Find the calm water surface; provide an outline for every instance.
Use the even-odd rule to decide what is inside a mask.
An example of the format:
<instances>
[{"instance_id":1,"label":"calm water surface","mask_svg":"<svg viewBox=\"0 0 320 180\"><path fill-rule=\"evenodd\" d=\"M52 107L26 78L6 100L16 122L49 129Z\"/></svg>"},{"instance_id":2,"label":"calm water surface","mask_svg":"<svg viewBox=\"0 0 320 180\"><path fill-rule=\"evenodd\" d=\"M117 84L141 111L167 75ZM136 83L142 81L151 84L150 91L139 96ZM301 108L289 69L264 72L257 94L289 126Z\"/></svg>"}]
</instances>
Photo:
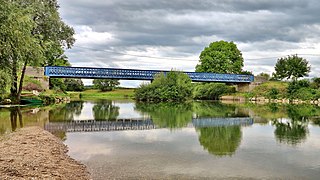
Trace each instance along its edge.
<instances>
[{"instance_id":1,"label":"calm water surface","mask_svg":"<svg viewBox=\"0 0 320 180\"><path fill-rule=\"evenodd\" d=\"M87 165L94 179L123 178L144 178L161 179L165 178L180 179L216 179L235 178L242 179L319 179L320 175L320 107L308 105L293 106L291 105L281 106L273 104L265 105L224 104L213 102L169 103L151 104L122 100L100 100L98 101L80 101L58 106L42 108L0 109L0 133L4 134L23 126L36 125L43 127L62 139L69 148L69 155Z\"/></svg>"}]
</instances>

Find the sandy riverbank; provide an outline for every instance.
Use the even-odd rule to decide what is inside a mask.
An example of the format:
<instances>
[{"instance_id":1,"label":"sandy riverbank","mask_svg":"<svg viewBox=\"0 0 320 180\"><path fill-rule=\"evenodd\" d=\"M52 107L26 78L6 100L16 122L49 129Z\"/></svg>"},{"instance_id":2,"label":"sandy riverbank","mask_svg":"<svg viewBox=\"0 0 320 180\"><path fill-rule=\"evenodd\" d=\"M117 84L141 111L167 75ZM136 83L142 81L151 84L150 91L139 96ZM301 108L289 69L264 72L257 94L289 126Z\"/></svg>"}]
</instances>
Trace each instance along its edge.
<instances>
[{"instance_id":1,"label":"sandy riverbank","mask_svg":"<svg viewBox=\"0 0 320 180\"><path fill-rule=\"evenodd\" d=\"M85 166L74 160L67 155L67 147L58 138L38 127L27 127L29 128L24 128L0 138L0 179L78 179L76 180L85 179L91 179Z\"/></svg>"}]
</instances>

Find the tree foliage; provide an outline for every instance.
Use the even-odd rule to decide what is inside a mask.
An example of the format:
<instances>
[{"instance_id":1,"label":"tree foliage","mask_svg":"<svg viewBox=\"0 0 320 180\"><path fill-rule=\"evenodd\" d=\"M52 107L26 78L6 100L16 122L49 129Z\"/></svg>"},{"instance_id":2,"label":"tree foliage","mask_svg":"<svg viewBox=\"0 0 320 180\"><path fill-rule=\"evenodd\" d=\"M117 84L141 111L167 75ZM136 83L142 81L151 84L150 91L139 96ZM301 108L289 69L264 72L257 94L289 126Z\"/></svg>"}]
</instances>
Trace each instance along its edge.
<instances>
[{"instance_id":1,"label":"tree foliage","mask_svg":"<svg viewBox=\"0 0 320 180\"><path fill-rule=\"evenodd\" d=\"M318 77L316 77L312 79L312 83L311 84L312 88L316 89L320 89L320 78Z\"/></svg>"},{"instance_id":2,"label":"tree foliage","mask_svg":"<svg viewBox=\"0 0 320 180\"><path fill-rule=\"evenodd\" d=\"M309 80L297 80L289 83L287 90L288 95L286 96L291 99L312 100L315 100L320 98L320 90L313 88L312 85Z\"/></svg>"},{"instance_id":3,"label":"tree foliage","mask_svg":"<svg viewBox=\"0 0 320 180\"><path fill-rule=\"evenodd\" d=\"M273 78L281 80L287 78L287 79L291 79L296 80L301 77L308 76L308 72L309 73L311 68L309 65L307 60L301 57L298 57L298 55L290 55L290 56L283 58L278 59L278 60L275 66L275 73L273 73Z\"/></svg>"},{"instance_id":4,"label":"tree foliage","mask_svg":"<svg viewBox=\"0 0 320 180\"><path fill-rule=\"evenodd\" d=\"M81 79L77 79L67 78L64 83L66 87L66 91L83 91L84 89L84 85Z\"/></svg>"},{"instance_id":5,"label":"tree foliage","mask_svg":"<svg viewBox=\"0 0 320 180\"><path fill-rule=\"evenodd\" d=\"M56 0L35 0L31 1L19 0L14 0L10 1L4 0L0 0L0 47L0 66L8 69L11 73L11 97L17 101L19 101L22 89L25 71L27 65L35 66L48 64L50 59L53 60L63 56L63 47L70 48L73 44L75 40L73 37L74 31L71 27L67 26L61 19L58 12L59 7ZM21 74L19 87L18 84L18 74ZM21 73L17 72L21 69Z\"/></svg>"},{"instance_id":6,"label":"tree foliage","mask_svg":"<svg viewBox=\"0 0 320 180\"><path fill-rule=\"evenodd\" d=\"M140 101L183 101L191 97L192 93L192 87L191 80L188 75L185 74L181 72L173 71L171 71L165 74L163 73L157 74L154 80L151 84L142 84L135 92L135 98Z\"/></svg>"},{"instance_id":7,"label":"tree foliage","mask_svg":"<svg viewBox=\"0 0 320 180\"><path fill-rule=\"evenodd\" d=\"M113 79L95 79L94 81L93 79L93 84L95 88L100 89L102 91L112 91L116 86L120 85L120 84L119 80Z\"/></svg>"},{"instance_id":8,"label":"tree foliage","mask_svg":"<svg viewBox=\"0 0 320 180\"><path fill-rule=\"evenodd\" d=\"M257 77L260 77L266 79L264 80L269 80L270 79L270 75L267 73L261 72L263 73L258 74Z\"/></svg>"},{"instance_id":9,"label":"tree foliage","mask_svg":"<svg viewBox=\"0 0 320 180\"><path fill-rule=\"evenodd\" d=\"M217 41L212 43L201 52L200 57L200 62L201 63L196 66L196 72L204 72L225 73L236 73L240 74L242 72L243 62L243 58L241 53L238 49L236 45L232 42L221 41Z\"/></svg>"},{"instance_id":10,"label":"tree foliage","mask_svg":"<svg viewBox=\"0 0 320 180\"><path fill-rule=\"evenodd\" d=\"M6 71L0 69L0 100L5 97L3 96L6 94L9 83L10 83L7 72L4 72Z\"/></svg>"}]
</instances>

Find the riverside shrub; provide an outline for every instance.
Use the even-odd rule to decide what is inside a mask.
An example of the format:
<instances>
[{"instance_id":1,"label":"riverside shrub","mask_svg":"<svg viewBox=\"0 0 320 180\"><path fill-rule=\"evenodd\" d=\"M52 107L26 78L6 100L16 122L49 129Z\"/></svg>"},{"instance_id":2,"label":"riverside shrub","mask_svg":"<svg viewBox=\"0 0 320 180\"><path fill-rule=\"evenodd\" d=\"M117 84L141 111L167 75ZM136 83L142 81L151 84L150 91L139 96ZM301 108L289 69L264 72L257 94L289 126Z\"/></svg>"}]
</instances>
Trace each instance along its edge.
<instances>
[{"instance_id":1,"label":"riverside shrub","mask_svg":"<svg viewBox=\"0 0 320 180\"><path fill-rule=\"evenodd\" d=\"M228 93L233 93L235 92L235 88L230 86L228 86L222 83L200 83L194 87L193 96L194 99L207 100L218 100L221 95Z\"/></svg>"},{"instance_id":2,"label":"riverside shrub","mask_svg":"<svg viewBox=\"0 0 320 180\"><path fill-rule=\"evenodd\" d=\"M310 81L306 80L300 80L298 81L294 81L290 82L287 90L288 94L288 98L293 99L310 100L315 99L319 99L320 95L320 93L319 89L314 89L311 85Z\"/></svg>"},{"instance_id":3,"label":"riverside shrub","mask_svg":"<svg viewBox=\"0 0 320 180\"><path fill-rule=\"evenodd\" d=\"M163 73L157 74L154 80L151 84L142 84L139 88L135 90L135 96L136 100L141 101L153 101L157 102L166 101L184 101L192 97L192 85L191 80L188 75L185 74L181 72L173 71L169 71L171 72L166 73L166 75Z\"/></svg>"}]
</instances>

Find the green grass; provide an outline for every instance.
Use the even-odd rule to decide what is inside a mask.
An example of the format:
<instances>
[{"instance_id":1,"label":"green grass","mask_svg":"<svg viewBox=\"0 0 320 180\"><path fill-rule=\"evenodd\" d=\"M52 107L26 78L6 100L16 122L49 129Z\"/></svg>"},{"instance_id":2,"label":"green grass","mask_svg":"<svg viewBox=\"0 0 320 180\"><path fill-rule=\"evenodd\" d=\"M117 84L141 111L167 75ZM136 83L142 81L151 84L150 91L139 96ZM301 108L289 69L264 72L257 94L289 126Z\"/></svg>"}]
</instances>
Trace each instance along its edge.
<instances>
[{"instance_id":1,"label":"green grass","mask_svg":"<svg viewBox=\"0 0 320 180\"><path fill-rule=\"evenodd\" d=\"M227 96L235 96L249 98L253 97L257 97L262 96L268 98L268 97L270 93L271 89L277 89L278 93L279 91L278 98L283 98L287 96L287 92L288 82L273 81L269 81L257 86L250 92L239 92L228 94L224 94Z\"/></svg>"},{"instance_id":2,"label":"green grass","mask_svg":"<svg viewBox=\"0 0 320 180\"><path fill-rule=\"evenodd\" d=\"M251 91L252 96L262 96L267 97L271 90L272 89L277 89L279 93L278 96L279 98L283 98L286 97L287 90L288 84L287 82L273 81L268 81L254 88L252 92Z\"/></svg>"},{"instance_id":3,"label":"green grass","mask_svg":"<svg viewBox=\"0 0 320 180\"><path fill-rule=\"evenodd\" d=\"M99 90L88 90L81 92L68 92L68 95L73 99L80 99L81 96L81 99L88 99L92 100L97 99L126 99L131 98L131 100L134 96L134 89L116 89L112 91L103 92Z\"/></svg>"}]
</instances>

